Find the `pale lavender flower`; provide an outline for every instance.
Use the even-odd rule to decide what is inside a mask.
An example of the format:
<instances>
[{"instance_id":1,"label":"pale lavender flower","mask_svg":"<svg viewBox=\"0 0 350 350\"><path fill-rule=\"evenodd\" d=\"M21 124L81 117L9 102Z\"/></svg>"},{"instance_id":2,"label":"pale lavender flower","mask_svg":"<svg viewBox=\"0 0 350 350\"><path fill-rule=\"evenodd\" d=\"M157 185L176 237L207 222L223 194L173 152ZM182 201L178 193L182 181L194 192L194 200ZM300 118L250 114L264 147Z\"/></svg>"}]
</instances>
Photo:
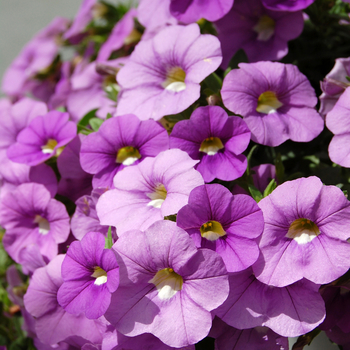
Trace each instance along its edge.
<instances>
[{"instance_id":1,"label":"pale lavender flower","mask_svg":"<svg viewBox=\"0 0 350 350\"><path fill-rule=\"evenodd\" d=\"M83 312L88 319L96 319L102 316L109 306L111 298L111 293L115 292L119 284L119 268L114 253L109 249L104 249L105 243L105 238L100 232L89 232L79 241L74 241L70 245L62 265L62 273L63 283L58 290L57 299L59 304L68 312L77 316Z\"/></svg>"},{"instance_id":2,"label":"pale lavender flower","mask_svg":"<svg viewBox=\"0 0 350 350\"><path fill-rule=\"evenodd\" d=\"M264 60L278 60L285 56L288 52L288 41L296 38L302 33L304 22L302 12L273 11L265 8L260 0L235 0L231 11L225 16L215 23L218 33L218 37L221 43L223 55L222 67L227 68L231 59L239 49L243 49L251 63Z\"/></svg>"},{"instance_id":3,"label":"pale lavender flower","mask_svg":"<svg viewBox=\"0 0 350 350\"><path fill-rule=\"evenodd\" d=\"M112 296L111 304L105 315L107 319L120 332L128 336L134 336L149 332L154 335L167 345L173 347L181 347L194 344L208 335L212 322L210 311L221 305L228 295L228 286L226 269L220 255L208 249L197 250L192 240L185 231L179 228L172 221L158 221L144 232L136 230L130 231L121 236L112 248L116 251L118 263L120 267L120 286Z\"/></svg>"},{"instance_id":4,"label":"pale lavender flower","mask_svg":"<svg viewBox=\"0 0 350 350\"><path fill-rule=\"evenodd\" d=\"M246 169L247 165L247 161L245 156L241 154L247 147L250 141L250 132L244 121L240 118L235 116L228 116L224 109L218 106L198 107L192 114L190 120L185 120L177 122L172 131L170 139L170 147L181 149L189 154L191 158L201 161L195 167L202 175L206 182L210 182L216 178L227 181L234 180L242 176Z\"/></svg>"},{"instance_id":5,"label":"pale lavender flower","mask_svg":"<svg viewBox=\"0 0 350 350\"><path fill-rule=\"evenodd\" d=\"M259 245L261 253L257 261L253 266L254 273L259 281L275 286L283 287L305 278L317 284L325 284L331 282L345 273L350 268L350 244L346 241L350 236L348 228L350 224L350 203L339 188L334 186L324 186L318 177L308 177L286 182L276 188L271 194L260 201L259 206L263 211L265 226Z\"/></svg>"},{"instance_id":6,"label":"pale lavender flower","mask_svg":"<svg viewBox=\"0 0 350 350\"><path fill-rule=\"evenodd\" d=\"M190 193L189 200L189 204L180 209L177 216L177 225L187 231L193 239L197 247L208 248L214 250L221 255L229 272L234 272L241 271L252 265L257 259L259 255L259 249L256 239L261 235L264 225L264 221L262 213L254 199L246 195L232 195L229 190L218 184L198 186Z\"/></svg>"},{"instance_id":7,"label":"pale lavender flower","mask_svg":"<svg viewBox=\"0 0 350 350\"><path fill-rule=\"evenodd\" d=\"M225 77L221 93L224 105L232 112L242 115L251 132L251 137L254 142L274 147L289 139L298 142L306 142L310 141L320 134L324 126L324 121L314 108L317 102L315 92L308 80L294 65L275 62L259 62L255 63L239 63L239 69L234 69Z\"/></svg>"},{"instance_id":8,"label":"pale lavender flower","mask_svg":"<svg viewBox=\"0 0 350 350\"><path fill-rule=\"evenodd\" d=\"M7 153L9 159L15 162L22 163L29 165L37 165L56 155L60 154L61 150L60 148L64 146L76 136L77 128L74 122L70 121L68 113L64 113L57 111L51 111L43 116L38 116L32 120L30 124L18 134L16 142L8 148Z\"/></svg>"},{"instance_id":9,"label":"pale lavender flower","mask_svg":"<svg viewBox=\"0 0 350 350\"><path fill-rule=\"evenodd\" d=\"M149 40L143 40L137 44L127 63L118 73L117 80L122 89L118 96L117 115L132 113L136 115L142 120L151 119L158 120L167 115L182 112L200 97L200 82L217 69L221 62L221 51L219 41L213 35L201 35L198 24L192 24L187 26L171 26L162 30L153 38Z\"/></svg>"},{"instance_id":10,"label":"pale lavender flower","mask_svg":"<svg viewBox=\"0 0 350 350\"><path fill-rule=\"evenodd\" d=\"M165 129L159 124L152 120L141 121L133 114L110 118L101 125L98 131L89 135L83 140L80 153L80 162L83 169L90 174L94 174L93 183L93 188L100 187L113 187L113 178L116 173L131 165L135 165L142 161L145 157L154 157L160 152L169 149L169 138Z\"/></svg>"},{"instance_id":11,"label":"pale lavender flower","mask_svg":"<svg viewBox=\"0 0 350 350\"><path fill-rule=\"evenodd\" d=\"M204 183L203 179L199 172L194 169L194 165L198 162L193 160L184 152L178 149L172 149L160 153L154 158L146 158L142 162L135 166L126 168L122 171L117 173L114 179L114 183L115 189L109 190L100 197L96 207L98 216L102 225L107 225L116 227L118 236L131 229L139 229L144 230L157 220L162 220L165 216L176 214L180 208L187 204L189 195L192 189Z\"/></svg>"}]
</instances>

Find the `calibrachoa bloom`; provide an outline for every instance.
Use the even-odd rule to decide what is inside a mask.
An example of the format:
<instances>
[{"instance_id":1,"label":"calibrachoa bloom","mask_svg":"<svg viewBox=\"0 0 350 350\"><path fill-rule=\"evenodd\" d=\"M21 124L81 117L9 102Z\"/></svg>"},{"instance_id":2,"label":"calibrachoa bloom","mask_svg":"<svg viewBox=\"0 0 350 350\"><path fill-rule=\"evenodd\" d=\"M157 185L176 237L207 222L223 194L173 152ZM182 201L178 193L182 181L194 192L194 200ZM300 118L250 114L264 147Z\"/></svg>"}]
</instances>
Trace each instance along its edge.
<instances>
[{"instance_id":1,"label":"calibrachoa bloom","mask_svg":"<svg viewBox=\"0 0 350 350\"><path fill-rule=\"evenodd\" d=\"M252 265L257 259L259 255L259 249L256 240L262 232L264 224L263 215L256 202L250 197L246 195L237 195L233 196L228 189L218 184L198 186L190 193L189 200L189 204L179 210L177 218L177 225L187 231L193 239L197 247L208 248L214 250L221 255L229 272L234 272L243 270Z\"/></svg>"},{"instance_id":2,"label":"calibrachoa bloom","mask_svg":"<svg viewBox=\"0 0 350 350\"><path fill-rule=\"evenodd\" d=\"M166 216L176 214L180 208L187 204L189 195L192 189L203 184L203 179L199 172L193 169L197 161L193 160L184 152L178 149L172 149L160 153L154 158L147 158L142 162L135 166L126 168L122 171L117 173L114 179L114 183L115 189L109 190L100 197L96 207L98 216L102 225L108 225L116 227L118 236L131 229L139 229L144 230L157 220L161 220Z\"/></svg>"},{"instance_id":3,"label":"calibrachoa bloom","mask_svg":"<svg viewBox=\"0 0 350 350\"><path fill-rule=\"evenodd\" d=\"M48 190L43 185L34 183L26 183L19 186L13 191L8 193L1 199L0 208L0 223L6 230L3 240L4 247L9 254L16 262L21 263L20 258L20 250L34 243L39 247L40 253L49 260L53 259L58 253L58 244L65 242L69 234L69 217L65 207L62 203L52 198Z\"/></svg>"},{"instance_id":4,"label":"calibrachoa bloom","mask_svg":"<svg viewBox=\"0 0 350 350\"><path fill-rule=\"evenodd\" d=\"M239 49L243 49L247 56L250 62L254 62L264 60L275 60L283 58L288 52L288 41L296 38L302 33L304 22L301 10L297 12L273 11L265 8L260 0L235 0L233 7L229 13L215 23L218 33L218 37L221 43L223 55L222 67L227 68L231 59Z\"/></svg>"},{"instance_id":5,"label":"calibrachoa bloom","mask_svg":"<svg viewBox=\"0 0 350 350\"><path fill-rule=\"evenodd\" d=\"M83 140L80 153L80 161L83 169L88 173L95 174L93 180L93 187L113 187L113 178L117 172L122 170L126 167L132 165L136 165L146 157L154 157L160 152L169 149L169 138L165 129L159 124L153 120L141 121L134 115L130 114L108 119L102 124L98 131L89 135Z\"/></svg>"},{"instance_id":6,"label":"calibrachoa bloom","mask_svg":"<svg viewBox=\"0 0 350 350\"><path fill-rule=\"evenodd\" d=\"M179 347L194 344L209 334L212 322L210 311L221 305L228 295L228 286L226 269L220 256L215 252L205 249L197 250L192 240L185 231L177 227L175 223L168 221L157 221L145 232L134 230L126 233L120 237L113 247L116 253L120 270L120 286L112 296L111 306L107 311L105 317L122 333L129 336L134 336L145 333L152 333L168 346Z\"/></svg>"},{"instance_id":7,"label":"calibrachoa bloom","mask_svg":"<svg viewBox=\"0 0 350 350\"><path fill-rule=\"evenodd\" d=\"M46 345L55 345L59 342L64 341L71 341L74 343L75 338L79 338L84 343L88 343L101 344L106 322L102 320L88 320L82 313L77 316L68 313L58 304L57 297L57 293L63 282L61 275L61 265L65 255L57 255L47 266L37 269L34 273L26 294L24 296L24 304L29 313L36 318L35 325L36 334L40 341Z\"/></svg>"},{"instance_id":8,"label":"calibrachoa bloom","mask_svg":"<svg viewBox=\"0 0 350 350\"><path fill-rule=\"evenodd\" d=\"M242 115L250 130L252 140L263 145L276 146L289 139L298 142L305 142L310 141L320 134L324 126L323 120L313 107L317 104L316 95L307 78L294 65L275 62L258 62L249 64L243 63L238 64L240 69L234 69L225 77L221 93L224 105L232 112Z\"/></svg>"},{"instance_id":9,"label":"calibrachoa bloom","mask_svg":"<svg viewBox=\"0 0 350 350\"><path fill-rule=\"evenodd\" d=\"M175 114L183 111L200 97L200 82L217 69L221 62L221 53L220 44L217 38L211 35L201 35L198 24L192 24L187 26L171 26L164 29L151 39L138 43L125 66L118 73L117 80L122 89L118 96L117 115L131 113L135 114L142 120L151 119L158 120L166 115Z\"/></svg>"},{"instance_id":10,"label":"calibrachoa bloom","mask_svg":"<svg viewBox=\"0 0 350 350\"><path fill-rule=\"evenodd\" d=\"M227 181L233 180L239 178L245 172L247 165L247 161L245 156L241 154L247 147L250 141L250 132L244 121L240 118L235 116L228 116L223 108L216 106L208 106L204 107L198 107L192 114L190 120L179 121L173 128L170 139L170 147L182 149L188 153L192 159L201 160L195 167L202 175L206 182L210 182L216 178Z\"/></svg>"},{"instance_id":11,"label":"calibrachoa bloom","mask_svg":"<svg viewBox=\"0 0 350 350\"><path fill-rule=\"evenodd\" d=\"M17 142L8 148L7 153L10 160L29 165L37 165L56 155L58 156L61 151L61 147L65 146L70 141L76 136L77 128L74 122L69 121L69 117L68 113L64 113L57 111L51 111L43 116L38 116L32 120L28 127L27 127L20 132L17 137Z\"/></svg>"},{"instance_id":12,"label":"calibrachoa bloom","mask_svg":"<svg viewBox=\"0 0 350 350\"><path fill-rule=\"evenodd\" d=\"M274 10L281 11L296 11L304 9L314 2L316 0L262 0L263 5L267 8Z\"/></svg>"},{"instance_id":13,"label":"calibrachoa bloom","mask_svg":"<svg viewBox=\"0 0 350 350\"><path fill-rule=\"evenodd\" d=\"M68 312L72 314L78 315L83 312L88 319L96 319L102 316L109 306L111 298L111 293L115 292L119 284L119 268L114 253L109 249L104 249L105 243L105 238L100 232L88 232L80 242L76 241L71 243L65 258L63 262L61 271L64 282L58 290L57 299L60 305Z\"/></svg>"},{"instance_id":14,"label":"calibrachoa bloom","mask_svg":"<svg viewBox=\"0 0 350 350\"><path fill-rule=\"evenodd\" d=\"M335 163L345 167L350 167L350 126L349 122L350 112L350 105L349 100L350 92L350 88L347 88L341 96L331 111L327 114L326 119L326 126L334 135L329 145L329 156L331 160Z\"/></svg>"},{"instance_id":15,"label":"calibrachoa bloom","mask_svg":"<svg viewBox=\"0 0 350 350\"><path fill-rule=\"evenodd\" d=\"M259 207L262 209L265 221L265 227L259 244L261 252L259 259L253 266L254 273L259 281L275 286L283 287L305 278L317 284L325 284L331 282L346 272L350 266L350 244L346 241L350 236L349 228L350 222L350 203L339 188L334 186L324 186L318 177L308 177L286 182L276 188L270 195L259 202Z\"/></svg>"}]
</instances>

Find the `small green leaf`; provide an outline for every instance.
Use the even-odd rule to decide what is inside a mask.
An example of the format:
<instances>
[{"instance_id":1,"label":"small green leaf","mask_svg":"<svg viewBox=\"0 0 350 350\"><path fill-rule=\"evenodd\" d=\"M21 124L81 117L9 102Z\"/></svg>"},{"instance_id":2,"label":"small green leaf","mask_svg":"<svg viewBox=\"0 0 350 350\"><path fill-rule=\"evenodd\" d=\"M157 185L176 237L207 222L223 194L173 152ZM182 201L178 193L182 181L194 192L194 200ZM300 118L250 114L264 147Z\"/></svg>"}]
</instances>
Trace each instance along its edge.
<instances>
[{"instance_id":1,"label":"small green leaf","mask_svg":"<svg viewBox=\"0 0 350 350\"><path fill-rule=\"evenodd\" d=\"M95 109L89 112L82 118L78 124L78 133L83 133L82 131L86 130L85 131L85 132L90 131L87 127L89 124L90 119L95 118L96 118L96 113L97 109Z\"/></svg>"},{"instance_id":2,"label":"small green leaf","mask_svg":"<svg viewBox=\"0 0 350 350\"><path fill-rule=\"evenodd\" d=\"M266 197L273 192L273 190L277 187L277 183L276 183L275 179L272 179L269 183L264 191L263 196L264 197Z\"/></svg>"},{"instance_id":3,"label":"small green leaf","mask_svg":"<svg viewBox=\"0 0 350 350\"><path fill-rule=\"evenodd\" d=\"M97 132L99 129L103 122L103 120L99 118L92 118L89 120L89 124L93 130Z\"/></svg>"},{"instance_id":4,"label":"small green leaf","mask_svg":"<svg viewBox=\"0 0 350 350\"><path fill-rule=\"evenodd\" d=\"M246 54L243 49L239 49L230 61L229 66L231 69L235 69L238 68L238 64L243 62L245 63L249 63L248 58Z\"/></svg>"},{"instance_id":5,"label":"small green leaf","mask_svg":"<svg viewBox=\"0 0 350 350\"><path fill-rule=\"evenodd\" d=\"M106 117L106 120L112 118L112 117L111 113L108 113Z\"/></svg>"},{"instance_id":6,"label":"small green leaf","mask_svg":"<svg viewBox=\"0 0 350 350\"><path fill-rule=\"evenodd\" d=\"M204 89L204 91L210 91L209 95L214 94L212 93L217 93L221 90L222 86L222 80L216 73L212 73L206 78L205 78L203 82L207 89Z\"/></svg>"},{"instance_id":7,"label":"small green leaf","mask_svg":"<svg viewBox=\"0 0 350 350\"><path fill-rule=\"evenodd\" d=\"M249 152L247 156L247 168L246 173L249 177L250 173L250 163L252 156L256 149L257 149L258 145L254 145Z\"/></svg>"},{"instance_id":8,"label":"small green leaf","mask_svg":"<svg viewBox=\"0 0 350 350\"><path fill-rule=\"evenodd\" d=\"M113 245L113 240L111 230L111 226L109 226L108 231L107 237L105 239L105 247L106 249L110 249Z\"/></svg>"},{"instance_id":9,"label":"small green leaf","mask_svg":"<svg viewBox=\"0 0 350 350\"><path fill-rule=\"evenodd\" d=\"M275 159L276 175L277 179L280 184L284 182L285 173L285 169L283 164L281 155L282 154L278 153Z\"/></svg>"},{"instance_id":10,"label":"small green leaf","mask_svg":"<svg viewBox=\"0 0 350 350\"><path fill-rule=\"evenodd\" d=\"M176 219L177 215L175 214L167 216L166 217L165 215L164 220L168 220L171 221L176 222Z\"/></svg>"},{"instance_id":11,"label":"small green leaf","mask_svg":"<svg viewBox=\"0 0 350 350\"><path fill-rule=\"evenodd\" d=\"M253 185L249 184L248 185L248 189L251 195L256 202L259 202L263 197L262 193L255 187Z\"/></svg>"},{"instance_id":12,"label":"small green leaf","mask_svg":"<svg viewBox=\"0 0 350 350\"><path fill-rule=\"evenodd\" d=\"M317 328L312 331L299 337L297 340L297 342L293 345L292 350L303 350L306 345L310 345L312 341L321 331L321 330Z\"/></svg>"}]
</instances>

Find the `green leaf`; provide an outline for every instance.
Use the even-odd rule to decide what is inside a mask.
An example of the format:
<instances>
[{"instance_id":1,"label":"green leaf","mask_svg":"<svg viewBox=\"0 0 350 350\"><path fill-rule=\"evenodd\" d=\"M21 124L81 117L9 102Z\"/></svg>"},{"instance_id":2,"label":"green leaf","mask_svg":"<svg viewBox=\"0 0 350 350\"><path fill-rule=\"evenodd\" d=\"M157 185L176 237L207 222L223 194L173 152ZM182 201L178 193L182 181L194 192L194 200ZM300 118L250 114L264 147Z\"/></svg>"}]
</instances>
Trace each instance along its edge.
<instances>
[{"instance_id":1,"label":"green leaf","mask_svg":"<svg viewBox=\"0 0 350 350\"><path fill-rule=\"evenodd\" d=\"M106 117L106 120L112 118L112 117L111 113L108 113Z\"/></svg>"},{"instance_id":2,"label":"green leaf","mask_svg":"<svg viewBox=\"0 0 350 350\"><path fill-rule=\"evenodd\" d=\"M81 131L89 131L91 130L86 127L90 124L89 123L90 119L95 118L96 118L96 113L97 109L95 109L89 112L82 118L78 124L78 133L84 133Z\"/></svg>"},{"instance_id":3,"label":"green leaf","mask_svg":"<svg viewBox=\"0 0 350 350\"><path fill-rule=\"evenodd\" d=\"M243 62L245 63L249 63L248 58L246 54L243 49L239 49L230 61L229 66L231 69L235 69L238 68L238 64Z\"/></svg>"},{"instance_id":4,"label":"green leaf","mask_svg":"<svg viewBox=\"0 0 350 350\"><path fill-rule=\"evenodd\" d=\"M103 122L103 120L99 118L92 118L89 120L89 124L93 130L93 131L97 132L102 124Z\"/></svg>"},{"instance_id":5,"label":"green leaf","mask_svg":"<svg viewBox=\"0 0 350 350\"><path fill-rule=\"evenodd\" d=\"M249 152L247 156L247 166L246 175L250 176L250 163L252 156L256 149L257 149L258 145L254 145Z\"/></svg>"},{"instance_id":6,"label":"green leaf","mask_svg":"<svg viewBox=\"0 0 350 350\"><path fill-rule=\"evenodd\" d=\"M177 215L175 214L167 216L166 217L165 215L164 220L168 220L171 221L176 222L176 219Z\"/></svg>"},{"instance_id":7,"label":"green leaf","mask_svg":"<svg viewBox=\"0 0 350 350\"><path fill-rule=\"evenodd\" d=\"M106 249L110 249L113 245L113 240L111 230L111 226L109 226L108 231L107 237L105 239L105 247Z\"/></svg>"},{"instance_id":8,"label":"green leaf","mask_svg":"<svg viewBox=\"0 0 350 350\"><path fill-rule=\"evenodd\" d=\"M321 331L321 330L316 328L312 331L304 335L298 337L297 342L293 345L292 350L303 350L306 345L310 345L312 341Z\"/></svg>"},{"instance_id":9,"label":"green leaf","mask_svg":"<svg viewBox=\"0 0 350 350\"><path fill-rule=\"evenodd\" d=\"M262 193L255 187L253 185L249 184L248 185L248 189L251 195L256 202L259 202L263 197Z\"/></svg>"},{"instance_id":10,"label":"green leaf","mask_svg":"<svg viewBox=\"0 0 350 350\"><path fill-rule=\"evenodd\" d=\"M285 173L285 169L283 164L281 155L282 154L278 153L275 159L276 175L277 179L280 184L284 182Z\"/></svg>"},{"instance_id":11,"label":"green leaf","mask_svg":"<svg viewBox=\"0 0 350 350\"><path fill-rule=\"evenodd\" d=\"M204 91L211 91L210 95L213 93L219 93L222 87L222 79L215 73L213 73L208 76L208 77L204 79L203 83L205 84L208 89L204 89Z\"/></svg>"},{"instance_id":12,"label":"green leaf","mask_svg":"<svg viewBox=\"0 0 350 350\"><path fill-rule=\"evenodd\" d=\"M273 192L273 190L277 187L277 183L276 183L275 179L274 180L273 178L267 186L265 190L264 189L263 197L266 197Z\"/></svg>"}]
</instances>

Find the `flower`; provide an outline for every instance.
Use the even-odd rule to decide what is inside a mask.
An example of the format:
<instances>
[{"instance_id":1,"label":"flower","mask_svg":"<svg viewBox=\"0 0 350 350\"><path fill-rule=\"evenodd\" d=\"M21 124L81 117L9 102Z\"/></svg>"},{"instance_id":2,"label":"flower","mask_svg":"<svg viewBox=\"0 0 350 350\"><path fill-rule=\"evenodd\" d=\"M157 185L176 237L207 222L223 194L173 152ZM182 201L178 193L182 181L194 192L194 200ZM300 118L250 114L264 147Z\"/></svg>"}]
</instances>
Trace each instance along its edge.
<instances>
[{"instance_id":1,"label":"flower","mask_svg":"<svg viewBox=\"0 0 350 350\"><path fill-rule=\"evenodd\" d=\"M231 272L241 271L252 265L257 259L259 255L259 249L256 240L261 234L263 229L264 223L263 216L257 204L250 196L244 195L237 195L233 196L228 189L218 184L207 185L199 186L192 190L189 197L189 203L179 210L177 218L177 225L187 231L193 239L197 247L208 248L214 250L221 255L228 271Z\"/></svg>"},{"instance_id":2,"label":"flower","mask_svg":"<svg viewBox=\"0 0 350 350\"><path fill-rule=\"evenodd\" d=\"M322 118L313 107L317 104L317 99L314 91L306 77L294 65L275 62L258 62L248 64L240 62L239 69L231 70L224 80L221 93L224 105L232 112L242 115L251 132L251 137L254 142L274 147L289 139L298 142L308 142L318 136L323 129L324 123Z\"/></svg>"},{"instance_id":3,"label":"flower","mask_svg":"<svg viewBox=\"0 0 350 350\"><path fill-rule=\"evenodd\" d=\"M263 5L267 8L272 10L281 11L296 11L305 9L307 7L315 1L316 0L262 0Z\"/></svg>"},{"instance_id":4,"label":"flower","mask_svg":"<svg viewBox=\"0 0 350 350\"><path fill-rule=\"evenodd\" d=\"M202 175L206 182L210 182L216 178L227 181L231 181L242 176L247 166L247 161L245 156L241 154L248 146L250 139L250 131L242 119L234 116L229 117L225 111L220 107L216 106L208 106L204 107L198 107L192 114L190 120L183 120L175 124L170 137L170 147L182 149L188 153L192 159L201 160L195 167Z\"/></svg>"},{"instance_id":5,"label":"flower","mask_svg":"<svg viewBox=\"0 0 350 350\"><path fill-rule=\"evenodd\" d=\"M221 62L221 53L219 41L213 35L201 35L198 24L192 24L187 26L181 26L175 25L165 28L150 40L142 40L136 46L129 60L117 75L117 80L122 89L118 96L117 115L132 113L136 115L142 120L151 119L158 120L167 115L182 112L200 97L200 82L206 77L217 69Z\"/></svg>"},{"instance_id":6,"label":"flower","mask_svg":"<svg viewBox=\"0 0 350 350\"><path fill-rule=\"evenodd\" d=\"M88 319L96 319L102 316L109 306L111 298L111 293L115 292L119 284L119 268L113 252L108 249L104 249L105 243L105 238L101 233L95 232L89 232L79 241L74 241L70 245L62 265L62 273L63 283L58 290L57 299L59 304L68 312L77 316L83 312Z\"/></svg>"},{"instance_id":7,"label":"flower","mask_svg":"<svg viewBox=\"0 0 350 350\"><path fill-rule=\"evenodd\" d=\"M209 332L212 322L210 311L221 305L228 295L228 286L226 270L221 258L217 253L206 249L197 250L192 240L185 231L177 227L175 223L168 221L158 221L144 232L134 230L127 232L119 238L113 247L115 251L120 269L120 286L112 296L111 304L105 315L107 319L120 332L129 336L134 336L145 333L152 333L168 346L179 347L194 344L206 336Z\"/></svg>"},{"instance_id":8,"label":"flower","mask_svg":"<svg viewBox=\"0 0 350 350\"><path fill-rule=\"evenodd\" d=\"M166 216L176 214L181 207L187 204L189 195L192 189L203 184L203 179L200 174L193 167L198 162L193 160L184 152L177 149L160 152L155 158L146 158L142 162L135 166L126 168L122 171L117 173L114 179L114 183L115 189L110 190L103 194L98 201L96 207L98 216L102 225L107 225L116 227L118 236L129 230L134 229L144 230L157 220L161 220Z\"/></svg>"},{"instance_id":9,"label":"flower","mask_svg":"<svg viewBox=\"0 0 350 350\"><path fill-rule=\"evenodd\" d=\"M326 284L343 275L350 268L350 244L346 241L350 235L348 228L350 224L350 204L340 189L334 186L324 186L318 177L308 177L286 182L276 188L271 194L260 201L259 206L263 212L265 223L259 246L262 253L253 267L256 278L263 283L279 287L286 286L305 278L317 284Z\"/></svg>"}]
</instances>

